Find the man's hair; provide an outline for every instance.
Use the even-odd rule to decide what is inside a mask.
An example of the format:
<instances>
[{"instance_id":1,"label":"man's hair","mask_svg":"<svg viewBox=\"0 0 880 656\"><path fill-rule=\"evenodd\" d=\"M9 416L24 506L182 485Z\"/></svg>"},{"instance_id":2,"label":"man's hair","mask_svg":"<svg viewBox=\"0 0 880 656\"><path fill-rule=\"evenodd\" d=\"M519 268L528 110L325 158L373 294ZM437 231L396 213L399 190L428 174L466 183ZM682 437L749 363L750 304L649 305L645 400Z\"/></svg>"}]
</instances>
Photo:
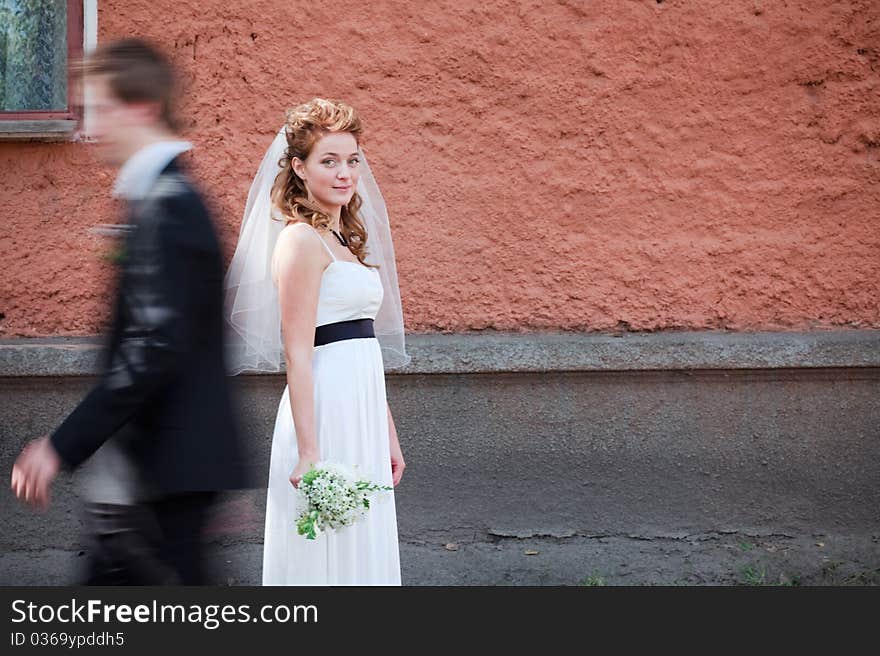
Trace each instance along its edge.
<instances>
[{"instance_id":1,"label":"man's hair","mask_svg":"<svg viewBox=\"0 0 880 656\"><path fill-rule=\"evenodd\" d=\"M125 103L148 102L160 103L161 108L161 118L170 129L177 129L178 125L173 111L177 84L176 74L170 62L158 48L141 39L129 38L100 45L85 57L82 63L81 72L87 76L100 76L107 79L109 88L114 96Z\"/></svg>"}]
</instances>

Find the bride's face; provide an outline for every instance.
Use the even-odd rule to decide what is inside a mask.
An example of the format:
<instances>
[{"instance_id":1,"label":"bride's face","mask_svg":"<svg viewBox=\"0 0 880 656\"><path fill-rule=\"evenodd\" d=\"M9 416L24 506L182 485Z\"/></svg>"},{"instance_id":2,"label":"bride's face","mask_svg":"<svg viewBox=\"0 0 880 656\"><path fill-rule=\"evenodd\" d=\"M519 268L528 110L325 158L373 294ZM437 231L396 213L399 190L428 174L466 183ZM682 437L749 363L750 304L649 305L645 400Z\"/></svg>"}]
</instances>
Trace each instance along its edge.
<instances>
[{"instance_id":1,"label":"bride's face","mask_svg":"<svg viewBox=\"0 0 880 656\"><path fill-rule=\"evenodd\" d=\"M304 162L293 157L292 165L296 174L305 181L307 187L316 201L326 209L337 208L347 204L354 195L360 174L359 166L358 145L353 135L346 132L328 133L317 141Z\"/></svg>"}]
</instances>

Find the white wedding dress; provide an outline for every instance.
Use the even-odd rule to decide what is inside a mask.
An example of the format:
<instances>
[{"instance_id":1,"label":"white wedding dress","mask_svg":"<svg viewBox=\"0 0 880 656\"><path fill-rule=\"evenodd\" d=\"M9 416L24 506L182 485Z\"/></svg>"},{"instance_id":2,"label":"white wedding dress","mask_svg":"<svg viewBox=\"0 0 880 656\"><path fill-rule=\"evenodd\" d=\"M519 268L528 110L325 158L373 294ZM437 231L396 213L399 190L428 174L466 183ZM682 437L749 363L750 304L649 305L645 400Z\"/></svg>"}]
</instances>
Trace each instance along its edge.
<instances>
[{"instance_id":1,"label":"white wedding dress","mask_svg":"<svg viewBox=\"0 0 880 656\"><path fill-rule=\"evenodd\" d=\"M350 526L320 534L314 541L297 534L295 492L288 479L298 461L297 444L288 391L286 387L279 403L272 443L266 514L263 563L263 585L401 585L396 511L393 491L376 493L366 515ZM387 407L382 353L377 338L356 338L338 341L316 347L313 356L314 403L316 434L321 460L353 466L365 478L384 485L392 485ZM316 326L361 318L375 318L383 299L383 287L378 271L355 262L338 260L322 239L333 260L324 270L320 287Z\"/></svg>"}]
</instances>

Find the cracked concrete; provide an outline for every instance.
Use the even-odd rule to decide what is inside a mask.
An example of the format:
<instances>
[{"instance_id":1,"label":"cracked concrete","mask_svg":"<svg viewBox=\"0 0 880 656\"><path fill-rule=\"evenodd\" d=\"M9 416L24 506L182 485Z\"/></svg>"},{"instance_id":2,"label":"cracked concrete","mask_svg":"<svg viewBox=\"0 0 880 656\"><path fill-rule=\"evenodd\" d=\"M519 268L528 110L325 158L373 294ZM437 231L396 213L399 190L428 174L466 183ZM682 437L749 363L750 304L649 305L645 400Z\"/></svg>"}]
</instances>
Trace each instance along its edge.
<instances>
[{"instance_id":1,"label":"cracked concrete","mask_svg":"<svg viewBox=\"0 0 880 656\"><path fill-rule=\"evenodd\" d=\"M603 585L880 585L880 536L818 534L801 536L767 535L733 532L718 532L675 539L652 536L574 536L565 539L529 538L500 538L492 542L478 541L445 545L420 541L400 542L403 585L585 585L588 580ZM53 549L0 554L0 585L62 585L76 583L77 570L83 565L82 552ZM239 542L228 544L216 543L212 546L214 582L223 585L259 585L262 545L256 542ZM43 564L39 571L31 567L35 559Z\"/></svg>"}]
</instances>

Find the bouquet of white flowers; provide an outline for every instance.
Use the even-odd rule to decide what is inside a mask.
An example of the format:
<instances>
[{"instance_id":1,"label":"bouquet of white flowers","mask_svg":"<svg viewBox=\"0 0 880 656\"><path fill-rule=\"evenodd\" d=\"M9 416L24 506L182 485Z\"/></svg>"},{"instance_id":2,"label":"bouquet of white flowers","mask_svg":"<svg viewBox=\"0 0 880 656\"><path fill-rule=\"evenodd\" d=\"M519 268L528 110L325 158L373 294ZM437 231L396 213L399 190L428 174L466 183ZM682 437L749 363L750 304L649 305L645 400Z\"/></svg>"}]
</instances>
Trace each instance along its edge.
<instances>
[{"instance_id":1,"label":"bouquet of white flowers","mask_svg":"<svg viewBox=\"0 0 880 656\"><path fill-rule=\"evenodd\" d=\"M349 525L366 513L370 506L370 494L379 491L391 491L393 487L380 485L364 480L360 480L354 471L340 464L319 462L304 474L297 489L300 511L296 520L298 533L312 540L329 528L335 529Z\"/></svg>"}]
</instances>

